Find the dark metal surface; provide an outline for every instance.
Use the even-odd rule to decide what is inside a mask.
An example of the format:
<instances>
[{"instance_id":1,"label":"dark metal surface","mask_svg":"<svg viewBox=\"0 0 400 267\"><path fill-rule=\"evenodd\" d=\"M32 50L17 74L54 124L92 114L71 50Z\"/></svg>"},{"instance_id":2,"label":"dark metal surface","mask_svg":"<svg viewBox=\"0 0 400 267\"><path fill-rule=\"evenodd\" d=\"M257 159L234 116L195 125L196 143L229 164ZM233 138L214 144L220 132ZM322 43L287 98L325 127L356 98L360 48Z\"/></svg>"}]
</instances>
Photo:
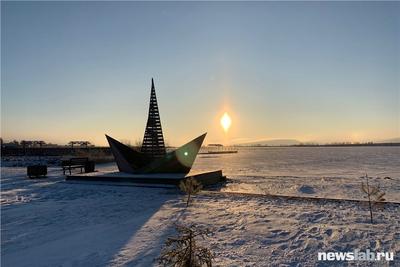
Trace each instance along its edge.
<instances>
[{"instance_id":1,"label":"dark metal surface","mask_svg":"<svg viewBox=\"0 0 400 267\"><path fill-rule=\"evenodd\" d=\"M134 173L188 173L192 166L202 144L207 133L205 133L186 144L175 150L166 154L160 158L153 158L144 153L135 150L106 135L108 141L116 161L118 167L121 172Z\"/></svg>"}]
</instances>

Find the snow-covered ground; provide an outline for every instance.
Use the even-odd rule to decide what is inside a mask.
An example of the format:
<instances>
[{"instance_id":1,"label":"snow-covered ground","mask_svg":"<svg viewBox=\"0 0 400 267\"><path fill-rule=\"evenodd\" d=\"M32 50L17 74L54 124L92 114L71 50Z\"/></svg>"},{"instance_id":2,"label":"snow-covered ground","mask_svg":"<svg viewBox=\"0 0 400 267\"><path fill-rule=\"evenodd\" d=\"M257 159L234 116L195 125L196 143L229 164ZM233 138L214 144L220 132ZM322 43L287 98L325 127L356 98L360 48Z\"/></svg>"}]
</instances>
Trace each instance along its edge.
<instances>
[{"instance_id":1,"label":"snow-covered ground","mask_svg":"<svg viewBox=\"0 0 400 267\"><path fill-rule=\"evenodd\" d=\"M296 196L322 198L343 199L366 200L367 197L362 190L362 182L366 183L366 178L332 177L304 177L282 176L257 176L245 177L237 176L221 190L225 192L238 192L245 193L268 194L288 196ZM386 193L384 197L386 201L395 202L400 203L400 179L396 178L369 177L369 184L373 186L379 187L381 191Z\"/></svg>"},{"instance_id":2,"label":"snow-covered ground","mask_svg":"<svg viewBox=\"0 0 400 267\"><path fill-rule=\"evenodd\" d=\"M195 197L192 205L186 209L182 194L171 188L152 188L85 184L64 182L59 168L50 168L48 178L31 180L25 177L26 168L2 167L1 172L2 195L1 240L2 266L148 266L157 265L157 258L164 242L168 236L174 235L174 223L194 223L211 228L214 234L205 241L215 254L215 266L328 266L327 262L317 262L317 252L368 250L395 252L395 259L389 266L400 266L400 204L386 204L385 209L375 211L376 224L370 224L366 205L354 202L319 201L304 199L275 198L213 191L209 192L204 191ZM330 195L336 192L324 193L324 187L310 180L291 179L286 183L294 187L293 192L309 195L313 192ZM271 194L279 188L287 188L276 183L280 179L276 178L275 182L271 182L267 193ZM340 180L325 181L332 186L342 183ZM381 180L393 182L392 186L398 186L398 180ZM351 265L368 266L365 262L353 263ZM392 194L396 198L399 193L398 188ZM388 266L381 261L375 266ZM337 263L342 267L346 262ZM108 165L102 169L113 168Z\"/></svg>"}]
</instances>

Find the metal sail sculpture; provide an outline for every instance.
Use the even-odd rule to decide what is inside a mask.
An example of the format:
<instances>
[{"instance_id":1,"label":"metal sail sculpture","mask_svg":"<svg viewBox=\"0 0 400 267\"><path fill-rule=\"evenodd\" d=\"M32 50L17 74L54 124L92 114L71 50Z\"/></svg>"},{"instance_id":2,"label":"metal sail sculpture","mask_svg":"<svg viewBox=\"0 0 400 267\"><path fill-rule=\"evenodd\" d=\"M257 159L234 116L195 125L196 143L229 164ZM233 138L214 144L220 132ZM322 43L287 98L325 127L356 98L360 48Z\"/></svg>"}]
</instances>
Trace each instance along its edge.
<instances>
[{"instance_id":1,"label":"metal sail sculpture","mask_svg":"<svg viewBox=\"0 0 400 267\"><path fill-rule=\"evenodd\" d=\"M135 173L139 174L148 173L188 173L191 168L205 138L206 133L194 139L188 143L171 152L167 153L162 132L161 124L153 79L152 84L148 119L145 131L143 143L139 152L107 135L106 137L120 172Z\"/></svg>"}]
</instances>

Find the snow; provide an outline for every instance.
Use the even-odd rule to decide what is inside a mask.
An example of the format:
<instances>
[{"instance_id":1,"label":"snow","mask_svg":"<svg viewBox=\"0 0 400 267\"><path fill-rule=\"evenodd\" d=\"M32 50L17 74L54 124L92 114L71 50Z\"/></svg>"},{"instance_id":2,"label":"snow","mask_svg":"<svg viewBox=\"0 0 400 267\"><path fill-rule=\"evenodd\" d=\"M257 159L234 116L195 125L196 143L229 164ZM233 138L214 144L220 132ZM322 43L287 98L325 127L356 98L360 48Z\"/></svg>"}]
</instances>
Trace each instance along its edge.
<instances>
[{"instance_id":1,"label":"snow","mask_svg":"<svg viewBox=\"0 0 400 267\"><path fill-rule=\"evenodd\" d=\"M357 178L345 177L304 177L282 176L252 176L248 177L238 176L234 176L222 191L227 192L255 193L260 194L270 194L288 196L313 197L339 199L346 199L365 200L366 196L361 189L361 183L365 182L365 178L361 177ZM369 183L374 186L378 186L382 191L386 193L385 198L388 201L400 203L400 179L396 177L388 179L376 177L371 177Z\"/></svg>"},{"instance_id":2,"label":"snow","mask_svg":"<svg viewBox=\"0 0 400 267\"><path fill-rule=\"evenodd\" d=\"M26 178L26 168L1 167L2 237L2 266L157 266L157 258L167 237L175 234L174 223L194 223L208 227L213 230L213 235L204 241L215 254L215 266L304 266L325 265L317 260L317 252L364 250L368 249L395 253L395 261L392 266L400 265L400 204L386 204L385 209L374 211L375 224L370 224L368 209L362 203L346 201L311 200L307 198L288 198L236 193L247 187L249 193L256 188L256 182L250 184L248 176L245 184L238 174L222 191L203 191L193 198L193 203L187 209L183 200L184 196L175 188L151 188L64 182L59 168L49 168L48 178L30 180ZM351 178L314 179L310 177L271 177L262 185L259 193L302 196L330 196L338 198L351 195L359 189L359 179L346 186L341 183L351 182ZM391 201L399 198L399 179L380 179L386 188L393 187L390 194ZM103 165L102 170L114 169L114 165ZM339 192L344 188L348 188L345 194ZM230 190L237 185L241 190ZM262 177L252 176L256 181Z\"/></svg>"}]
</instances>

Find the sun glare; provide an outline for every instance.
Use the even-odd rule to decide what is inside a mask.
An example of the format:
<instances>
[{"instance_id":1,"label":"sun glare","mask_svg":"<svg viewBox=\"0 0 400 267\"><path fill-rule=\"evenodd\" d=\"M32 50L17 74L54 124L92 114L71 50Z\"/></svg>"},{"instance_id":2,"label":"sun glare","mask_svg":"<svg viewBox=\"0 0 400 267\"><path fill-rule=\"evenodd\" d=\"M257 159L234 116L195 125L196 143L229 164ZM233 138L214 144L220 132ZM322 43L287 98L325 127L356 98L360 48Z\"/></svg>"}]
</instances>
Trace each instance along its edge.
<instances>
[{"instance_id":1,"label":"sun glare","mask_svg":"<svg viewBox=\"0 0 400 267\"><path fill-rule=\"evenodd\" d=\"M221 125L223 128L226 133L229 129L231 125L231 119L227 112L225 112L223 116L222 116L220 121Z\"/></svg>"}]
</instances>

